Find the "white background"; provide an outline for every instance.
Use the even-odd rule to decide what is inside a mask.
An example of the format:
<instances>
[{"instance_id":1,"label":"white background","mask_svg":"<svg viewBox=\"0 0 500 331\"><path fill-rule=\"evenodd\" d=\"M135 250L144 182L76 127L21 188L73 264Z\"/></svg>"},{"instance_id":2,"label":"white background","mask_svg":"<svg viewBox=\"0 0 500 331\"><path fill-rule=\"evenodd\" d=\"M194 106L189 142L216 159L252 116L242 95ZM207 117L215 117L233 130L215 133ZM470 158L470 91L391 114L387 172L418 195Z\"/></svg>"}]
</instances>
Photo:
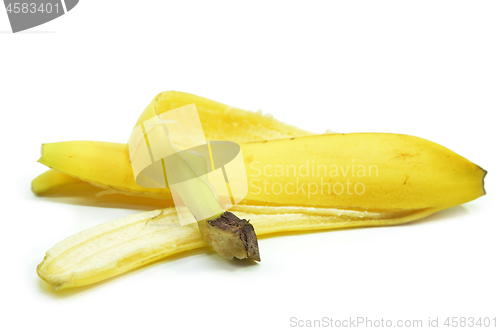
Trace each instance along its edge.
<instances>
[{"instance_id":1,"label":"white background","mask_svg":"<svg viewBox=\"0 0 500 331\"><path fill-rule=\"evenodd\" d=\"M498 113L500 105L500 4L496 1L300 1L277 2L163 1L82 1L69 13L53 21L19 34L11 34L6 12L0 9L0 90L2 170L1 265L2 302L0 324L11 329L64 330L97 329L195 329L290 329L290 318L306 319L364 317L375 319L419 319L457 317L496 317L500 326L499 282L498 151ZM49 248L67 236L101 223L152 207L106 203L96 199L34 197L30 190L30 181L47 168L37 163L42 143L72 140L125 142L138 116L156 94L167 89L195 93L239 108L269 112L282 121L319 133L329 129L340 132L388 132L412 134L440 143L488 170L486 181L487 196L404 226L333 231L270 238L259 241L263 262L251 267L224 261L215 254L200 252L166 260L86 288L56 292L37 277L35 270Z\"/></svg>"}]
</instances>

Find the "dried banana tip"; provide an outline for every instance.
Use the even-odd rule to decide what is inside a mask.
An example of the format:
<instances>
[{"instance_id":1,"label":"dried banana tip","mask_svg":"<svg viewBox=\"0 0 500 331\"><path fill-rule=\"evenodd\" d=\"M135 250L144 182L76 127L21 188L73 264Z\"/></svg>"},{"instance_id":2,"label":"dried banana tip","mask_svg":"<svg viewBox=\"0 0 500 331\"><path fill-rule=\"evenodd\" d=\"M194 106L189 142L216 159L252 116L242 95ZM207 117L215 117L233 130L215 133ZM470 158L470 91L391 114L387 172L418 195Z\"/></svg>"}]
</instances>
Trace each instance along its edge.
<instances>
[{"instance_id":1,"label":"dried banana tip","mask_svg":"<svg viewBox=\"0 0 500 331\"><path fill-rule=\"evenodd\" d=\"M260 258L257 239L254 228L250 222L244 219L240 219L232 213L226 211L213 220L206 221L203 231L204 238L214 249L218 253L226 259L246 259L246 258L260 262Z\"/></svg>"}]
</instances>

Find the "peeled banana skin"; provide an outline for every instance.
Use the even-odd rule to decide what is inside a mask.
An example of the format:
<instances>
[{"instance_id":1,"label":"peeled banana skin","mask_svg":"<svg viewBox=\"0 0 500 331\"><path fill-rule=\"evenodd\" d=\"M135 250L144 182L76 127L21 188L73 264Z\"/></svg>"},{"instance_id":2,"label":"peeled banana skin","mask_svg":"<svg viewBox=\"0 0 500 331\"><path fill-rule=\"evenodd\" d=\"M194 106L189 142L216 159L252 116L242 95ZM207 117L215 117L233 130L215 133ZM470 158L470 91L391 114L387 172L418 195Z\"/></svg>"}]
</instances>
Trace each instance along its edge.
<instances>
[{"instance_id":1,"label":"peeled banana skin","mask_svg":"<svg viewBox=\"0 0 500 331\"><path fill-rule=\"evenodd\" d=\"M51 169L36 177L32 182L31 186L34 193L38 195L41 195L45 193L56 189L62 187L76 183L81 183L82 181L76 178L57 171Z\"/></svg>"},{"instance_id":2,"label":"peeled banana skin","mask_svg":"<svg viewBox=\"0 0 500 331\"><path fill-rule=\"evenodd\" d=\"M180 226L177 220L174 208L166 208L137 214L104 223L64 239L48 251L44 259L37 268L38 276L58 290L92 284L175 254L202 247L208 247L207 243L202 239L196 223ZM375 226L402 224L428 215L436 211L430 208L416 213L396 212L367 212L317 208L291 207L237 206L232 210L239 218L251 219L258 237L268 234L283 232Z\"/></svg>"},{"instance_id":3,"label":"peeled banana skin","mask_svg":"<svg viewBox=\"0 0 500 331\"><path fill-rule=\"evenodd\" d=\"M217 140L230 141L239 143L253 141L259 141L312 135L312 133L276 120L269 115L262 115L262 111L256 112L248 111L233 107L205 98L188 93L173 91L167 91L157 95L142 113L135 125L138 125L154 116L167 111L194 103L197 109L200 120L203 125L204 134L207 140ZM41 195L59 187L81 182L78 178L53 170L49 170L32 181L32 189L34 193ZM113 192L114 188L95 181L94 185ZM133 182L125 183L133 189L137 189ZM167 197L159 193L158 198L163 199ZM138 190L133 190L133 194L139 194ZM156 195L145 193L146 196ZM108 151L113 151L110 146ZM125 189L122 193L127 194Z\"/></svg>"},{"instance_id":4,"label":"peeled banana skin","mask_svg":"<svg viewBox=\"0 0 500 331\"><path fill-rule=\"evenodd\" d=\"M427 209L441 210L473 200L485 194L484 181L486 171L461 156L442 146L424 139L407 135L380 133L356 133L319 135L240 144L246 167L246 179L250 188L243 204L270 206L296 206L368 211L400 211L415 212ZM98 142L76 141L46 144L42 145L42 155L39 162L62 173L106 189L111 193L118 193L171 200L169 189L150 189L138 186L135 182L128 159L128 150L125 144Z\"/></svg>"},{"instance_id":5,"label":"peeled banana skin","mask_svg":"<svg viewBox=\"0 0 500 331\"><path fill-rule=\"evenodd\" d=\"M159 113L195 102L208 140L233 140L240 145L246 168L245 177L232 180L247 180L250 189L244 201L230 210L239 217L251 220L258 236L281 232L391 225L400 224L419 219L441 210L473 200L485 194L484 181L486 171L459 155L440 145L418 137L397 134L369 133L314 135L262 115L230 107L211 100L180 92L166 92L158 95L145 110L139 119L139 123ZM174 207L141 213L105 223L65 239L50 249L37 269L39 276L57 289L61 289L91 284L177 253L207 246L195 224L180 226L176 220ZM38 162L52 168L32 181L32 190L37 194L44 194L56 188L82 181L104 189L101 194L122 194L160 199L167 205L173 205L169 189L149 189L137 185L133 176L126 144L89 141L71 141L42 145L42 155Z\"/></svg>"},{"instance_id":6,"label":"peeled banana skin","mask_svg":"<svg viewBox=\"0 0 500 331\"><path fill-rule=\"evenodd\" d=\"M248 111L233 107L205 98L188 93L173 91L167 91L157 95L142 113L134 127L155 116L173 109L195 103L200 120L202 124L205 137L210 140L225 140L239 143L244 142L266 140L311 135L311 133L288 124L279 121L275 119L270 115L262 115L262 111L256 112Z\"/></svg>"},{"instance_id":7,"label":"peeled banana skin","mask_svg":"<svg viewBox=\"0 0 500 331\"><path fill-rule=\"evenodd\" d=\"M439 145L420 138L391 134L335 134L241 144L250 186L246 200L230 209L238 217L251 220L257 235L281 232L392 225L405 223L425 217L440 210L472 200L484 194L484 170L462 157ZM57 289L61 289L94 283L174 254L205 246L196 224L181 226L176 222L174 207L135 215L103 224L66 239L52 248L37 269L39 276ZM65 142L44 145L40 162L64 173L119 193L160 198L172 204L168 190L142 188L135 184L129 165L126 145L100 142ZM335 167L326 169L332 173L319 172L324 176L312 175L312 161L317 165L336 165L340 170L339 177L335 176ZM344 186L345 192L319 192L328 183L332 189ZM288 165L296 165L297 175L280 171ZM355 171L349 170L353 165L364 166L367 173L371 164L377 166L363 176L363 167L355 167ZM351 181L351 195L345 183ZM291 193L283 192L276 194L281 187ZM301 184L305 191L297 190Z\"/></svg>"}]
</instances>

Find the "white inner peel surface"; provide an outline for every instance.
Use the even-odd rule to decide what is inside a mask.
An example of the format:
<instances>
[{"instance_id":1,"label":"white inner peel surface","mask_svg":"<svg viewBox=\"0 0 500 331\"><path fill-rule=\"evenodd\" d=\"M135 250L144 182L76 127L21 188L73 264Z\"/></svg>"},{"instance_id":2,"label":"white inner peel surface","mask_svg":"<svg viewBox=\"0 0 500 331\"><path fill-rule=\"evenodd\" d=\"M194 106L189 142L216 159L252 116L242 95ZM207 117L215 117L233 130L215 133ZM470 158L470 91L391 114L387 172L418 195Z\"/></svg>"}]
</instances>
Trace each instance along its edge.
<instances>
[{"instance_id":1,"label":"white inner peel surface","mask_svg":"<svg viewBox=\"0 0 500 331\"><path fill-rule=\"evenodd\" d=\"M181 226L176 217L175 207L145 212L107 222L69 237L57 244L47 252L46 257L39 267L38 272L43 279L57 287L68 287L100 274L105 274L104 279L173 254L208 245L202 239L196 224ZM300 231L400 224L424 217L437 211L431 208L419 210L392 213L380 213L321 208L295 207L274 207L241 205L232 209L238 217L251 221L258 236L272 233L288 231Z\"/></svg>"}]
</instances>

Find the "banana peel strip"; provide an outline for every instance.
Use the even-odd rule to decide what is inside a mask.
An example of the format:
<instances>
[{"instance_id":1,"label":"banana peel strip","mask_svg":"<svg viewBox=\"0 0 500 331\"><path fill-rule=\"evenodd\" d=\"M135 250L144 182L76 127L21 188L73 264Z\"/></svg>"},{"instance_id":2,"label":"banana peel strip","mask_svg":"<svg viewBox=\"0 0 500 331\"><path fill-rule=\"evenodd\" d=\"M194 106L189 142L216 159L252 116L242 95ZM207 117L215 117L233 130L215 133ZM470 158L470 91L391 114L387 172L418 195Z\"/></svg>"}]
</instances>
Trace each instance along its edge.
<instances>
[{"instance_id":1,"label":"banana peel strip","mask_svg":"<svg viewBox=\"0 0 500 331\"><path fill-rule=\"evenodd\" d=\"M92 284L172 255L209 245L202 240L197 224L179 225L174 207L144 212L104 223L64 239L48 251L44 259L37 267L37 273L43 280L52 285L58 290ZM251 220L256 232L257 236L282 232L394 225L406 223L429 215L439 210L435 208L390 212L378 212L358 211L324 208L286 207L252 206L235 206L232 210L238 217Z\"/></svg>"}]
</instances>

